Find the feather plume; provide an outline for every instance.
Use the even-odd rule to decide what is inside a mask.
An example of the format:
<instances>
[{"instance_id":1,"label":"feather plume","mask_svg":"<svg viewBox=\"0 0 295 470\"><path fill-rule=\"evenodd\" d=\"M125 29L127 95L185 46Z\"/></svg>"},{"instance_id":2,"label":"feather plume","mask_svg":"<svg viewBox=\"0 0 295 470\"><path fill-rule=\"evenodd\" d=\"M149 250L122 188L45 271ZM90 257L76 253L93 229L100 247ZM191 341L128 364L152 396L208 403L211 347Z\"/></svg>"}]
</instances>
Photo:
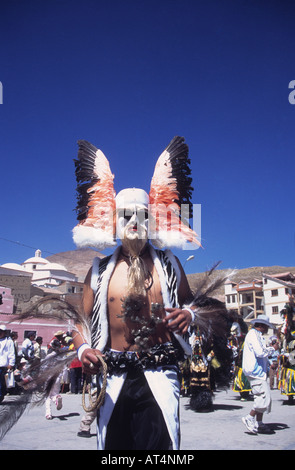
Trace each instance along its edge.
<instances>
[{"instance_id":1,"label":"feather plume","mask_svg":"<svg viewBox=\"0 0 295 470\"><path fill-rule=\"evenodd\" d=\"M16 318L20 322L30 318L36 318L55 319L68 322L70 327L74 330L77 328L76 325L80 325L79 330L87 343L91 344L91 334L90 323L86 317L81 312L66 301L54 295L49 295L37 301L27 309L15 316L14 317L14 322Z\"/></svg>"},{"instance_id":2,"label":"feather plume","mask_svg":"<svg viewBox=\"0 0 295 470\"><path fill-rule=\"evenodd\" d=\"M220 274L216 273L216 269L221 264L218 262L206 273L198 285L194 292L192 292L192 298L185 304L191 307L193 306L198 307L194 311L196 315L194 325L206 339L215 337L221 337L225 338L229 333L229 329L234 319L232 312L227 310L224 302L214 298L214 294L234 275L234 271L230 271Z\"/></svg>"},{"instance_id":3,"label":"feather plume","mask_svg":"<svg viewBox=\"0 0 295 470\"><path fill-rule=\"evenodd\" d=\"M31 392L26 392L19 396L13 396L9 398L9 401L5 401L1 403L0 410L0 442L9 431L17 422L23 414L30 402L32 394Z\"/></svg>"},{"instance_id":4,"label":"feather plume","mask_svg":"<svg viewBox=\"0 0 295 470\"><path fill-rule=\"evenodd\" d=\"M61 350L60 352L53 352L49 354L42 360L37 362L32 362L27 368L24 373L25 387L26 392L33 394L33 405L40 405L44 403L57 379L63 371L65 367L67 367L77 355L76 351Z\"/></svg>"},{"instance_id":5,"label":"feather plume","mask_svg":"<svg viewBox=\"0 0 295 470\"><path fill-rule=\"evenodd\" d=\"M103 249L110 246L115 246L116 242L114 241L115 233L115 193L113 181L115 177L111 172L109 163L103 152L85 140L80 140L78 143L78 159L74 160L75 164L75 171L77 183L77 205L76 209L77 213L78 224L73 230L73 237L75 244L79 247L95 247L98 249Z\"/></svg>"},{"instance_id":6,"label":"feather plume","mask_svg":"<svg viewBox=\"0 0 295 470\"><path fill-rule=\"evenodd\" d=\"M16 396L0 405L0 441L6 434L16 423L29 405L34 406L43 404L48 396L55 382L66 366L68 366L77 355L77 351L70 351L66 348L59 351L48 354L45 358L40 361L34 361L28 364L22 372L23 380L21 384L24 393L20 396ZM70 328L74 331L79 328L79 332L84 336L85 342L91 343L90 325L86 318L76 309L72 305L58 297L52 296L48 296L41 299L35 303L25 311L14 317L13 321L18 320L21 322L30 318L53 318L59 320L64 320L68 322Z\"/></svg>"},{"instance_id":7,"label":"feather plume","mask_svg":"<svg viewBox=\"0 0 295 470\"><path fill-rule=\"evenodd\" d=\"M189 226L189 220L192 216L192 208L191 197L193 189L191 185L192 182L190 164L190 160L188 156L188 147L185 143L184 138L177 135L169 144L159 157L157 161L151 183L149 195L152 219L155 227L150 231L153 233L153 244L159 248L176 246L182 248L187 241L200 246L197 235ZM182 205L186 205L187 213L184 217Z\"/></svg>"},{"instance_id":8,"label":"feather plume","mask_svg":"<svg viewBox=\"0 0 295 470\"><path fill-rule=\"evenodd\" d=\"M22 372L23 380L19 384L22 388L23 394L9 398L9 401L2 403L0 409L0 440L2 440L9 430L14 426L24 413L28 406L39 406L45 403L46 398L48 397L53 386L65 367L69 365L76 356L76 351L60 351L62 352L48 354L45 358L40 361L34 361L25 368Z\"/></svg>"}]
</instances>

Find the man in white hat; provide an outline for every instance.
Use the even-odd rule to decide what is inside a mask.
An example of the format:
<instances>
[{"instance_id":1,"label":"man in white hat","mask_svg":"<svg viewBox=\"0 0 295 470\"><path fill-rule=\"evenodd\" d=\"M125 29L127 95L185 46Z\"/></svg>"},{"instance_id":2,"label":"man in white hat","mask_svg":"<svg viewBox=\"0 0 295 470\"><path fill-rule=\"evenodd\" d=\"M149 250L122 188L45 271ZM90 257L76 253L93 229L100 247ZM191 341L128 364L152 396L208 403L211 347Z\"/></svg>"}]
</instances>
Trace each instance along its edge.
<instances>
[{"instance_id":1,"label":"man in white hat","mask_svg":"<svg viewBox=\"0 0 295 470\"><path fill-rule=\"evenodd\" d=\"M254 398L254 403L253 407L248 415L242 418L243 423L252 434L257 434L257 432L270 432L268 428L262 421L264 412L270 413L271 408L271 400L270 389L267 380L267 373L268 357L274 350L278 349L278 344L275 344L274 347L266 347L263 335L267 333L269 328L274 328L266 315L261 315L251 321L253 328L247 333L244 344L242 368L249 381Z\"/></svg>"},{"instance_id":2,"label":"man in white hat","mask_svg":"<svg viewBox=\"0 0 295 470\"><path fill-rule=\"evenodd\" d=\"M13 342L10 337L7 336L7 329L5 325L0 325L0 403L2 402L6 393L5 376L7 370L12 370L15 364L15 355L14 346Z\"/></svg>"}]
</instances>

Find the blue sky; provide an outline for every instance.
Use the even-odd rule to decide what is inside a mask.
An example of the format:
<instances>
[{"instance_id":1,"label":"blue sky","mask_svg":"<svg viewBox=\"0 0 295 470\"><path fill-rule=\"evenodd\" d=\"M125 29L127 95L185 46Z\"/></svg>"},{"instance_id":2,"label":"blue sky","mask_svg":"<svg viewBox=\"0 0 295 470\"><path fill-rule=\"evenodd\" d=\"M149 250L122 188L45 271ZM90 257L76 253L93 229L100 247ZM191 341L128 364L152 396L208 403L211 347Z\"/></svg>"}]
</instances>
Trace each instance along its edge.
<instances>
[{"instance_id":1,"label":"blue sky","mask_svg":"<svg viewBox=\"0 0 295 470\"><path fill-rule=\"evenodd\" d=\"M22 262L40 248L43 256L74 249L71 232L76 223L76 185L73 160L77 154L77 140L84 139L101 148L110 161L117 192L125 187L136 186L148 191L156 159L175 135L183 135L189 146L194 190L193 202L202 206L201 232L203 248L192 252L176 252L182 262L193 253L196 258L185 265L187 272L202 272L221 259L221 268L239 268L276 265L295 266L294 191L294 140L295 106L289 102L289 83L295 79L294 44L294 2L265 0L156 0L41 0L2 0L0 8L0 80L3 92L3 102L0 106L1 204L0 235L0 262Z\"/></svg>"}]
</instances>

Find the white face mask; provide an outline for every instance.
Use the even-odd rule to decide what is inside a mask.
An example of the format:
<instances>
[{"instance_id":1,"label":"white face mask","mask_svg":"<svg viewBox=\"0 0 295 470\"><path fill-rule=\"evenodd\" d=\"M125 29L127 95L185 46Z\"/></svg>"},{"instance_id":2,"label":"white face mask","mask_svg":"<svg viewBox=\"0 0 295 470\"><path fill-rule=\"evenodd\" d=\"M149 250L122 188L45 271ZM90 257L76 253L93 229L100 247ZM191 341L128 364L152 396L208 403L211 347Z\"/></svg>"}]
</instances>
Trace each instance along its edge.
<instances>
[{"instance_id":1,"label":"white face mask","mask_svg":"<svg viewBox=\"0 0 295 470\"><path fill-rule=\"evenodd\" d=\"M129 240L147 240L148 236L148 210L144 206L134 205L133 207L131 206L117 210L117 237L122 240L126 238Z\"/></svg>"}]
</instances>

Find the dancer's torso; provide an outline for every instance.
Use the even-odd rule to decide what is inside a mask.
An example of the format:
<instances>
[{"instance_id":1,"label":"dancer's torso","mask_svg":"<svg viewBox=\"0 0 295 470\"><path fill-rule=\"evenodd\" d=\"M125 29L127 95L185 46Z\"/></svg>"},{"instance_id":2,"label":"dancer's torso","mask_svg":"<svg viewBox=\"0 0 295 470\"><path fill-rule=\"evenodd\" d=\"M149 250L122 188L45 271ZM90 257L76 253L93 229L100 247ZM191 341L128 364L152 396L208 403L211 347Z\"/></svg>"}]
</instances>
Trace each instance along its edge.
<instances>
[{"instance_id":1,"label":"dancer's torso","mask_svg":"<svg viewBox=\"0 0 295 470\"><path fill-rule=\"evenodd\" d=\"M121 318L117 315L124 315L122 304L126 296L127 286L127 281L128 261L124 257L120 256L109 283L108 292L108 307L109 325L110 333L108 346L113 349L120 351L137 349L134 343L134 335L131 334L132 330L137 330L142 327L142 324L132 321L125 317ZM145 256L144 261L151 276L147 283L150 287L147 291L147 295L141 308L138 316L145 319L151 318L152 303L156 303L163 304L163 300L159 278L152 260L150 256ZM171 338L167 329L164 325L158 324L154 333L149 340L149 346L170 341ZM167 315L163 307L156 312L156 316L163 318Z\"/></svg>"}]
</instances>

